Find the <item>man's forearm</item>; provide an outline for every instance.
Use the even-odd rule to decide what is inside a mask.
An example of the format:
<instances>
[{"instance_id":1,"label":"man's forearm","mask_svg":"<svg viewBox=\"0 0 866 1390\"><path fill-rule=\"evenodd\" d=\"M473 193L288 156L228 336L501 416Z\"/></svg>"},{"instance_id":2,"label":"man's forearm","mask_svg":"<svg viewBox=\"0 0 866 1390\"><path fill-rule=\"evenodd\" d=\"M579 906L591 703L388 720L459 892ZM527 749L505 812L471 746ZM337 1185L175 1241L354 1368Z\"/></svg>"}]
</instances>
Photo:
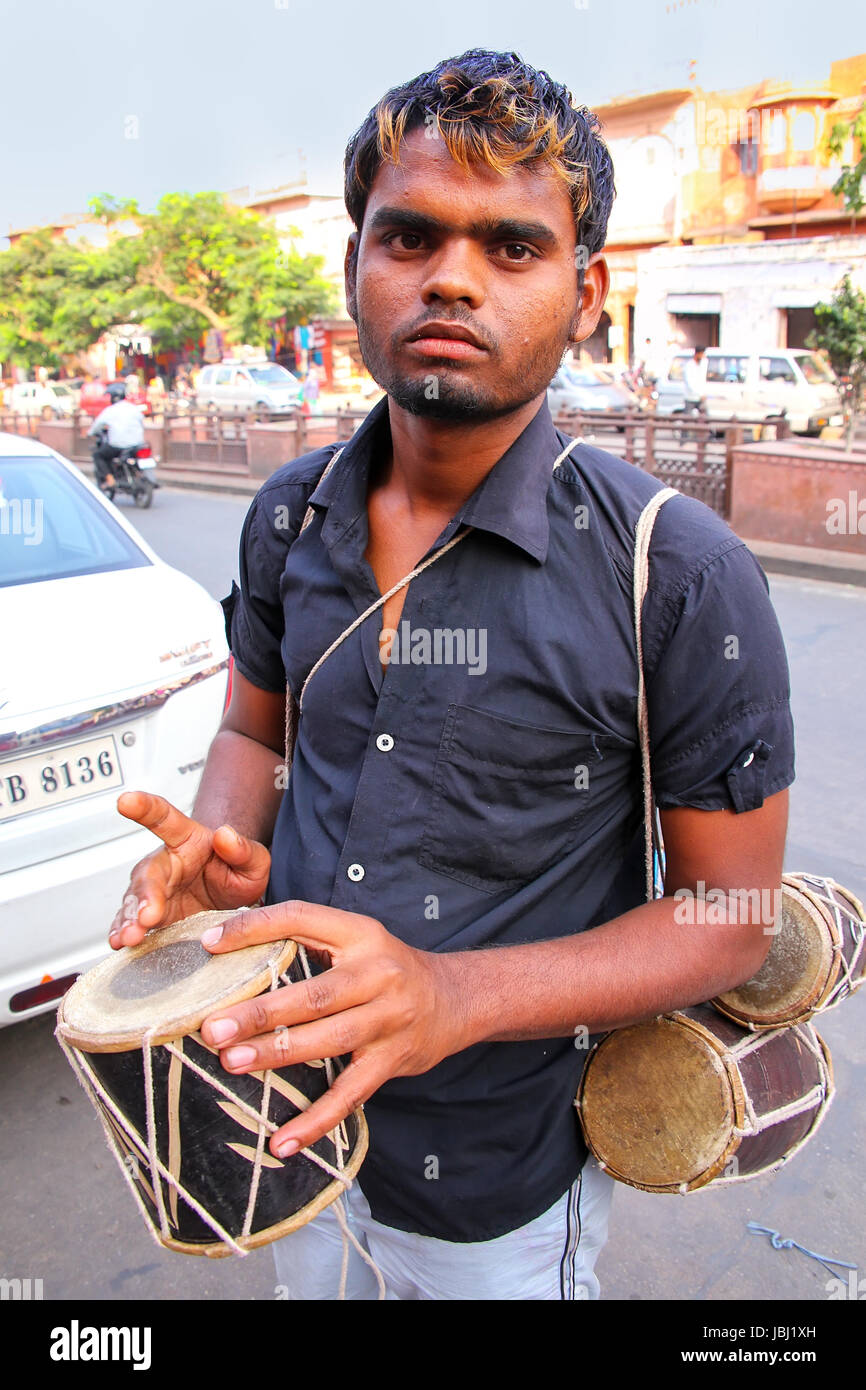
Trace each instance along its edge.
<instances>
[{"instance_id":1,"label":"man's forearm","mask_svg":"<svg viewBox=\"0 0 866 1390\"><path fill-rule=\"evenodd\" d=\"M582 1026L592 1033L623 1026L710 998L750 978L760 967L771 939L762 926L731 924L718 926L686 925L675 921L676 900L668 896L637 908L608 923L576 935L541 943L440 955L435 969L440 973L454 1012L460 1050L479 1042L569 1036Z\"/></svg>"},{"instance_id":2,"label":"man's forearm","mask_svg":"<svg viewBox=\"0 0 866 1390\"><path fill-rule=\"evenodd\" d=\"M276 770L280 762L279 755L271 748L233 730L223 729L218 732L211 745L191 816L212 830L227 823L240 833L269 847L283 791L277 784Z\"/></svg>"}]
</instances>

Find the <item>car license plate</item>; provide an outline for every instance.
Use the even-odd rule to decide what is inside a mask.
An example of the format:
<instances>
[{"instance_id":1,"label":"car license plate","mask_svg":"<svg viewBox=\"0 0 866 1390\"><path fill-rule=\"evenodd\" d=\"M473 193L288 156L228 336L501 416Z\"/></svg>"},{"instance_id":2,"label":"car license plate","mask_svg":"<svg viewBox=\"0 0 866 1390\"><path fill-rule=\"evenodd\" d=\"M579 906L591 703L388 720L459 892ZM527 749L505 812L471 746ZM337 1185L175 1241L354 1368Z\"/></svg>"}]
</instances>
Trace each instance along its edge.
<instances>
[{"instance_id":1,"label":"car license plate","mask_svg":"<svg viewBox=\"0 0 866 1390\"><path fill-rule=\"evenodd\" d=\"M114 736L106 735L57 748L18 757L0 762L0 823L55 805L85 798L98 792L124 785Z\"/></svg>"},{"instance_id":2,"label":"car license plate","mask_svg":"<svg viewBox=\"0 0 866 1390\"><path fill-rule=\"evenodd\" d=\"M831 427L841 426L844 422L844 417L840 414L836 415L832 415L829 422Z\"/></svg>"}]
</instances>

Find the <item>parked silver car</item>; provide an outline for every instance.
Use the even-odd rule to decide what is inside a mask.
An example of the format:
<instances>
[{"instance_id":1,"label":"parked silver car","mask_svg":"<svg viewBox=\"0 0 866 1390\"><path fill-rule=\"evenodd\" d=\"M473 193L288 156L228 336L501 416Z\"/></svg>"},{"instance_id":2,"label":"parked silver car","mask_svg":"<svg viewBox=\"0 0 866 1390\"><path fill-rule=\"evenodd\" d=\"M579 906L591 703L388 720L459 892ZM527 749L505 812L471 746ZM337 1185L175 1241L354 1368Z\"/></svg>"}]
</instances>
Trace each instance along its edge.
<instances>
[{"instance_id":1,"label":"parked silver car","mask_svg":"<svg viewBox=\"0 0 866 1390\"><path fill-rule=\"evenodd\" d=\"M264 415L285 415L299 408L302 395L302 385L287 369L273 362L264 361L256 363L241 363L225 362L204 368L199 378L196 394L196 407L227 413L255 412Z\"/></svg>"},{"instance_id":2,"label":"parked silver car","mask_svg":"<svg viewBox=\"0 0 866 1390\"><path fill-rule=\"evenodd\" d=\"M565 410L598 411L619 415L639 409L639 404L634 394L624 386L612 380L593 368L575 368L562 364L547 389L548 404L553 417Z\"/></svg>"}]
</instances>

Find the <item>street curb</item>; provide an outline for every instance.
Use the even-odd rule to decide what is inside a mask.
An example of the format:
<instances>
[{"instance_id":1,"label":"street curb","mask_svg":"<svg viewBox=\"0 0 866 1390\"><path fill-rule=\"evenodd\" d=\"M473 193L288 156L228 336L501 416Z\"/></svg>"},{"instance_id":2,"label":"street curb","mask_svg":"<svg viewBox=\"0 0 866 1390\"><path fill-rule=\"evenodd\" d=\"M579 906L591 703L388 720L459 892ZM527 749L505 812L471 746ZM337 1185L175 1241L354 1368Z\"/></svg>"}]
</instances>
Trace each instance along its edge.
<instances>
[{"instance_id":1,"label":"street curb","mask_svg":"<svg viewBox=\"0 0 866 1390\"><path fill-rule=\"evenodd\" d=\"M238 478L217 478L212 475L185 475L158 470L158 478L161 488L203 492L252 498L267 479L245 481Z\"/></svg>"},{"instance_id":2,"label":"street curb","mask_svg":"<svg viewBox=\"0 0 866 1390\"><path fill-rule=\"evenodd\" d=\"M866 557L854 553L840 554L801 547L776 545L742 537L743 541L753 553L765 571L800 578L866 587Z\"/></svg>"}]
</instances>

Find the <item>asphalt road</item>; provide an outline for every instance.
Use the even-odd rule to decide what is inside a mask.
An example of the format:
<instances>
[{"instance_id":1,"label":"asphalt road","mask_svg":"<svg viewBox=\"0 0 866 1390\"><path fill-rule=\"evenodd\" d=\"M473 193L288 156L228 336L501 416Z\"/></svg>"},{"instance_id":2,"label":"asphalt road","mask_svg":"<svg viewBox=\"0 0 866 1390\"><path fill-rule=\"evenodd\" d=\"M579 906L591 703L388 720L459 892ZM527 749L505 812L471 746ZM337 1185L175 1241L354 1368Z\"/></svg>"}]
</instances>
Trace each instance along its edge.
<instances>
[{"instance_id":1,"label":"asphalt road","mask_svg":"<svg viewBox=\"0 0 866 1390\"><path fill-rule=\"evenodd\" d=\"M267 1249L242 1259L190 1259L161 1250L145 1229L90 1107L52 1037L53 1017L48 1015L0 1030L0 1150L5 1196L0 1222L0 1275L43 1280L45 1299L272 1299L276 1282ZM749 1233L749 1219L826 1256L849 1261L866 1273L866 1233L860 1164L866 1143L866 991L820 1021L820 1030L832 1049L838 1094L819 1133L781 1173L735 1186L681 1197L650 1195L619 1185L615 1191L610 1238L597 1266L604 1296L613 1299L716 1300L732 1298L826 1301L829 1273L796 1249L774 1249L767 1237ZM786 868L827 872L866 898L866 856L860 788L863 741L863 691L866 686L866 590L776 576L770 585L788 645L798 739L798 778L792 790ZM217 598L227 592L236 569L237 540L248 503L241 499L164 490L150 512L130 512L130 518L164 558L193 575Z\"/></svg>"}]
</instances>

